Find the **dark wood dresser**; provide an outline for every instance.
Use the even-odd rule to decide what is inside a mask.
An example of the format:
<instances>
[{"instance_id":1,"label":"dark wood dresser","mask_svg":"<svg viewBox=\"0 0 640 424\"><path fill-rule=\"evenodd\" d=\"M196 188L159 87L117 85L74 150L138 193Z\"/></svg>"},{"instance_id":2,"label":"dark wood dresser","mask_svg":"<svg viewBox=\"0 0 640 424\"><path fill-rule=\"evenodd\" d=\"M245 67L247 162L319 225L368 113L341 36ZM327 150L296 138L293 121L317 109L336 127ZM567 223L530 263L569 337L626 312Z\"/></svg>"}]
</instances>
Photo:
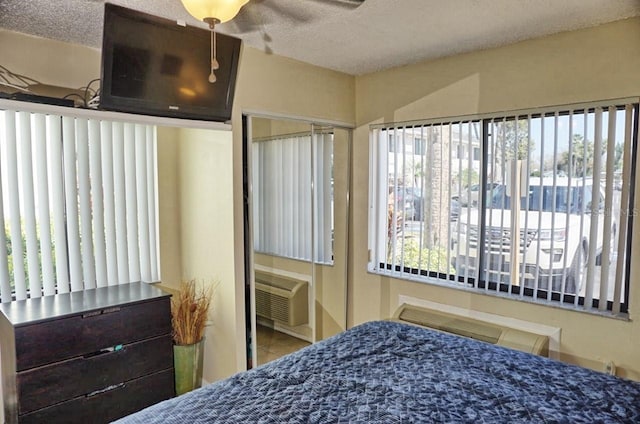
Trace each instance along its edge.
<instances>
[{"instance_id":1,"label":"dark wood dresser","mask_svg":"<svg viewBox=\"0 0 640 424\"><path fill-rule=\"evenodd\" d=\"M146 283L133 283L0 304L0 348L5 419L5 423L106 423L139 410L175 395L170 307L170 295Z\"/></svg>"}]
</instances>

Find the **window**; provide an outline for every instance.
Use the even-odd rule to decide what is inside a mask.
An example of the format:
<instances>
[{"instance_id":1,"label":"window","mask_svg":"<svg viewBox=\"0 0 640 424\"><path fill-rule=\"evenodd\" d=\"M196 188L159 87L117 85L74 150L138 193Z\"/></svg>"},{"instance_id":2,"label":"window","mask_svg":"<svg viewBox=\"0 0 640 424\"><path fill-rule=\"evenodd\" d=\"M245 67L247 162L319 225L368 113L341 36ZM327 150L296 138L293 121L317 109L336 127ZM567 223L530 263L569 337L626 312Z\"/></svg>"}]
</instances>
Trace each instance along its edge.
<instances>
[{"instance_id":1,"label":"window","mask_svg":"<svg viewBox=\"0 0 640 424\"><path fill-rule=\"evenodd\" d=\"M388 146L389 152L400 152L400 143L398 143L398 140L396 140L393 134L389 134L388 142Z\"/></svg>"},{"instance_id":2,"label":"window","mask_svg":"<svg viewBox=\"0 0 640 424\"><path fill-rule=\"evenodd\" d=\"M159 271L157 249L155 139L157 130L153 126L22 111L2 110L0 114L0 221L5 230L0 232L0 294L2 301L17 300L135 281L159 281Z\"/></svg>"},{"instance_id":3,"label":"window","mask_svg":"<svg viewBox=\"0 0 640 424\"><path fill-rule=\"evenodd\" d=\"M508 116L490 116L473 120L435 121L402 126L386 125L372 126L370 207L370 271L396 277L448 285L525 300L587 310L610 311L615 314L627 311L629 290L628 265L631 237L630 230L638 115L638 104L595 104L580 108L560 108ZM381 144L390 132L400 141L424 136L426 141L424 162L404 148L392 153ZM463 149L474 154L465 158L459 154Z\"/></svg>"},{"instance_id":4,"label":"window","mask_svg":"<svg viewBox=\"0 0 640 424\"><path fill-rule=\"evenodd\" d=\"M425 155L426 151L426 142L423 138L419 138L417 136L414 140L414 151L416 155Z\"/></svg>"},{"instance_id":5,"label":"window","mask_svg":"<svg viewBox=\"0 0 640 424\"><path fill-rule=\"evenodd\" d=\"M253 166L252 177L253 185L254 248L256 252L296 259L310 261L313 250L316 262L329 264L333 262L333 133L314 133L313 138L307 133L267 139L254 139L252 144ZM312 229L312 210L321 211L315 217ZM311 189L312 174L314 187L313 194Z\"/></svg>"}]
</instances>

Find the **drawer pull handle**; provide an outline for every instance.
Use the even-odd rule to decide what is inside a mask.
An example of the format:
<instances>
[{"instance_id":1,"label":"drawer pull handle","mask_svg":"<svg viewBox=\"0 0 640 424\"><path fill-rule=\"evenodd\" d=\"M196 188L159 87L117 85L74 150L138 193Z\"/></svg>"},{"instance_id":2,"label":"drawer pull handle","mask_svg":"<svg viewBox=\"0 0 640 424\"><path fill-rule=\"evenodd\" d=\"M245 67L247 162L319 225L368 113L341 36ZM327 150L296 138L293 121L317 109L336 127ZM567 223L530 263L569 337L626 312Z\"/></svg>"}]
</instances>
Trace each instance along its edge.
<instances>
[{"instance_id":1,"label":"drawer pull handle","mask_svg":"<svg viewBox=\"0 0 640 424\"><path fill-rule=\"evenodd\" d=\"M85 355L82 357L86 359L106 354L123 350L123 344L119 344L114 346L105 348Z\"/></svg>"},{"instance_id":2,"label":"drawer pull handle","mask_svg":"<svg viewBox=\"0 0 640 424\"><path fill-rule=\"evenodd\" d=\"M111 307L113 308L108 308L103 310L102 313L105 314L111 313L118 312L120 311L120 307Z\"/></svg>"},{"instance_id":3,"label":"drawer pull handle","mask_svg":"<svg viewBox=\"0 0 640 424\"><path fill-rule=\"evenodd\" d=\"M110 307L112 308L108 308L101 310L93 311L82 314L82 318L88 318L98 316L104 314L119 312L121 308L119 307Z\"/></svg>"},{"instance_id":4,"label":"drawer pull handle","mask_svg":"<svg viewBox=\"0 0 640 424\"><path fill-rule=\"evenodd\" d=\"M114 390L125 387L125 383L122 383L118 384L112 385L102 389L97 390L86 395L87 398L91 397Z\"/></svg>"}]
</instances>

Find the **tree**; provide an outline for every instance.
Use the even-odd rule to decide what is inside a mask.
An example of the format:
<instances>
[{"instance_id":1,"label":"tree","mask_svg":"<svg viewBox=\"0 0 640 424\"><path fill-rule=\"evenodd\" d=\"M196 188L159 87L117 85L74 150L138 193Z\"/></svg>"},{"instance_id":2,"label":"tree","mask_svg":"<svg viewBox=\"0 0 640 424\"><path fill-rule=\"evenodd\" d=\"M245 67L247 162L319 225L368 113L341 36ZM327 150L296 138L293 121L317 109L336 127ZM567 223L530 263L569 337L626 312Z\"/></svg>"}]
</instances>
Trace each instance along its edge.
<instances>
[{"instance_id":1,"label":"tree","mask_svg":"<svg viewBox=\"0 0 640 424\"><path fill-rule=\"evenodd\" d=\"M5 222L5 237L7 256L7 262L10 288L15 289L14 259L14 252L12 240L12 235L9 222ZM31 281L34 277L29 275L29 270L26 246L26 234L24 229L24 225L21 221L20 228L21 232L22 254L22 259L25 278L27 282ZM42 255L41 251L38 251L38 253L39 274L35 278L43 282ZM52 252L53 270L53 275L56 275L56 255L54 242L52 239L50 247ZM42 244L40 238L41 231L39 225L36 227L36 232L38 236L37 245L41 249L46 248Z\"/></svg>"},{"instance_id":2,"label":"tree","mask_svg":"<svg viewBox=\"0 0 640 424\"><path fill-rule=\"evenodd\" d=\"M428 127L425 134L426 140L426 161L423 191L423 203L422 207L425 230L421 239L422 247L430 249L441 244L446 245L446 233L449 223L449 201L451 190L449 178L450 172L449 156L443 152L449 152L450 146L448 131L443 131L443 126Z\"/></svg>"},{"instance_id":3,"label":"tree","mask_svg":"<svg viewBox=\"0 0 640 424\"><path fill-rule=\"evenodd\" d=\"M623 167L623 160L624 144L620 143L615 145L615 162L614 169L617 171L621 171Z\"/></svg>"},{"instance_id":4,"label":"tree","mask_svg":"<svg viewBox=\"0 0 640 424\"><path fill-rule=\"evenodd\" d=\"M509 121L494 122L492 127L493 137L493 141L490 145L490 156L493 162L490 166L490 173L494 179L499 181L504 178L504 174L510 166L510 162L515 159L520 160L526 160L535 146L535 141L529 138L529 122L526 120L513 120Z\"/></svg>"},{"instance_id":5,"label":"tree","mask_svg":"<svg viewBox=\"0 0 640 424\"><path fill-rule=\"evenodd\" d=\"M594 143L588 140L585 141L583 136L579 134L574 134L571 150L571 156L569 156L569 151L562 152L556 166L557 171L563 171L568 175L579 177L592 176L593 172L594 158ZM606 154L606 139L602 145L601 157Z\"/></svg>"},{"instance_id":6,"label":"tree","mask_svg":"<svg viewBox=\"0 0 640 424\"><path fill-rule=\"evenodd\" d=\"M529 123L525 120L519 120L515 121L509 121L494 123L495 139L494 146L498 151L499 154L494 157L503 159L506 161L515 159L522 160L526 160L529 156L530 152L534 149L535 144L533 140L529 139Z\"/></svg>"},{"instance_id":7,"label":"tree","mask_svg":"<svg viewBox=\"0 0 640 424\"><path fill-rule=\"evenodd\" d=\"M462 170L458 176L458 181L462 190L472 185L479 183L479 176L478 172L473 169L467 168Z\"/></svg>"},{"instance_id":8,"label":"tree","mask_svg":"<svg viewBox=\"0 0 640 424\"><path fill-rule=\"evenodd\" d=\"M423 160L419 160L414 163L409 165L409 173L412 175L413 183L415 187L419 187L424 175L423 168Z\"/></svg>"},{"instance_id":9,"label":"tree","mask_svg":"<svg viewBox=\"0 0 640 424\"><path fill-rule=\"evenodd\" d=\"M437 246L430 248L421 247L417 240L410 238L405 238L403 245L400 241L396 246L396 258L402 258L404 267L413 268L451 274L456 271L447 260L447 247Z\"/></svg>"}]
</instances>

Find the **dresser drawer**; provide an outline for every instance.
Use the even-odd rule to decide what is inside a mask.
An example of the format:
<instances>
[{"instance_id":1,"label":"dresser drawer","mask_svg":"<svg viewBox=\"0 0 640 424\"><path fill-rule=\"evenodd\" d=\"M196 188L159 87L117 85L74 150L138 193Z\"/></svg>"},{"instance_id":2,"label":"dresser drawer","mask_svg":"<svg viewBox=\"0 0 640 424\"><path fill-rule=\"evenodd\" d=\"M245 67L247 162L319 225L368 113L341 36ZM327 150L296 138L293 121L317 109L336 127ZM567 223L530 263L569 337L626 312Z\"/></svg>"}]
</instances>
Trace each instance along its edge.
<instances>
[{"instance_id":1,"label":"dresser drawer","mask_svg":"<svg viewBox=\"0 0 640 424\"><path fill-rule=\"evenodd\" d=\"M143 339L171 333L170 310L170 298L161 298L156 300L84 312L78 315L22 326L15 328L16 370L20 371L67 359L92 353L108 347L126 344Z\"/></svg>"},{"instance_id":2,"label":"dresser drawer","mask_svg":"<svg viewBox=\"0 0 640 424\"><path fill-rule=\"evenodd\" d=\"M174 395L174 375L172 369L163 371L116 386L106 391L89 396L78 397L68 401L24 415L19 416L19 423L48 424L94 424L107 423L169 398Z\"/></svg>"},{"instance_id":3,"label":"dresser drawer","mask_svg":"<svg viewBox=\"0 0 640 424\"><path fill-rule=\"evenodd\" d=\"M111 386L163 370L173 368L173 343L170 334L122 346L119 350L107 350L88 356L83 356L18 373L17 380L19 414L23 414L52 405Z\"/></svg>"}]
</instances>

